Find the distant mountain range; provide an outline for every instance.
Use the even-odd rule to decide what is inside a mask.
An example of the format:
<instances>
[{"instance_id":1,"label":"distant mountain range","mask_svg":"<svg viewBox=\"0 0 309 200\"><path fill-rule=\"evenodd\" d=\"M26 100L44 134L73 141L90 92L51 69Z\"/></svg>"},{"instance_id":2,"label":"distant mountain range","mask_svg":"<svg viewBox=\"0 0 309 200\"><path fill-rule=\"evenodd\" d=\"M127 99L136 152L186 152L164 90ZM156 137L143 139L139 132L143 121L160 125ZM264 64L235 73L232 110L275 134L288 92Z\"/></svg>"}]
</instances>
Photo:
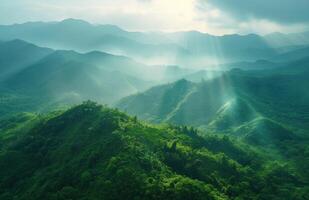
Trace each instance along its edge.
<instances>
[{"instance_id":1,"label":"distant mountain range","mask_svg":"<svg viewBox=\"0 0 309 200\"><path fill-rule=\"evenodd\" d=\"M20 24L0 26L0 40L22 39L37 45L58 49L77 50L75 51L85 52L97 50L119 55L123 55L131 57L142 62L156 64L174 64L189 67L195 66L204 67L211 64L220 64L228 62L251 61L262 59L268 59L278 55L277 54L303 47L309 44L307 37L308 33L290 34L273 34L265 36L261 36L253 34L245 35L236 35L215 36L194 31L184 32L167 33L153 32L149 33L137 32L128 32L116 26L110 25L93 25L85 21L73 19L68 19L60 22L31 22Z\"/></svg>"},{"instance_id":2,"label":"distant mountain range","mask_svg":"<svg viewBox=\"0 0 309 200\"><path fill-rule=\"evenodd\" d=\"M35 107L39 105L46 107L53 105L63 105L75 103L81 103L83 100L92 99L102 103L112 103L126 96L143 91L157 84L175 81L186 76L189 80L198 81L220 75L223 72L217 71L212 72L203 70L186 69L175 66L151 66L139 63L127 57L121 56L117 56L102 52L96 51L82 54L71 50L55 50L47 48L42 48L21 40L18 39L0 43L0 85L2 101L2 105L0 110L12 111L16 109L7 109L11 102L22 100L18 105L35 104L28 106L32 109L24 109L30 111ZM16 107L17 110L21 108Z\"/></svg>"}]
</instances>

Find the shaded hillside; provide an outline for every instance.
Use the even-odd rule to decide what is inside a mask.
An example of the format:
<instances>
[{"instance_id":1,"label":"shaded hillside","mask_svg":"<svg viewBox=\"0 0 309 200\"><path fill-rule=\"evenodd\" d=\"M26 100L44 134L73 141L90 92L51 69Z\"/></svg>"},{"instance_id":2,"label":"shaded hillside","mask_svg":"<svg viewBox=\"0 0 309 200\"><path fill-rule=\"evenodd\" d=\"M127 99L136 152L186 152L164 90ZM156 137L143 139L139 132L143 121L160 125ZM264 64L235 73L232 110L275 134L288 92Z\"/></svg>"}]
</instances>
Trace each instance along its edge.
<instances>
[{"instance_id":1,"label":"shaded hillside","mask_svg":"<svg viewBox=\"0 0 309 200\"><path fill-rule=\"evenodd\" d=\"M0 44L0 81L2 81L15 73L17 73L25 68L29 65L33 64L49 54L52 53L52 49L42 48L38 47L32 44L19 40L12 40L14 41L2 42Z\"/></svg>"},{"instance_id":2,"label":"shaded hillside","mask_svg":"<svg viewBox=\"0 0 309 200\"><path fill-rule=\"evenodd\" d=\"M306 47L298 49L296 49L296 50L281 54L278 55L274 58L273 59L277 61L293 61L298 60L303 58L308 57L309 53L309 48L307 45Z\"/></svg>"},{"instance_id":3,"label":"shaded hillside","mask_svg":"<svg viewBox=\"0 0 309 200\"><path fill-rule=\"evenodd\" d=\"M148 78L145 72L145 68L149 68L149 73L151 73L151 67L135 62L128 58L100 52L92 52L85 54L80 54L73 51L53 50L38 47L20 40L12 41L0 43L0 51L2 51L0 58L1 69L0 88L1 93L0 112L3 115L11 112L26 111L35 111L50 108L57 105L61 106L74 103L79 103L87 99L91 99L106 103L111 103L123 97L146 89L153 85L153 80L145 80L138 77Z\"/></svg>"},{"instance_id":4,"label":"shaded hillside","mask_svg":"<svg viewBox=\"0 0 309 200\"><path fill-rule=\"evenodd\" d=\"M26 114L0 121L0 199L7 199L57 199L147 199L238 199L303 199L307 196L305 185L301 177L287 165L277 164L269 160L240 144L227 138L208 137L204 138L198 136L196 130L185 127L163 126L155 126L139 122L134 118L91 102L87 102L63 112L56 112L43 116L38 116Z\"/></svg>"},{"instance_id":5,"label":"shaded hillside","mask_svg":"<svg viewBox=\"0 0 309 200\"><path fill-rule=\"evenodd\" d=\"M11 112L26 111L37 111L48 110L54 107L75 103L79 103L85 100L90 99L98 101L102 103L112 103L126 96L143 91L158 83L164 83L185 77L191 80L198 81L202 79L209 79L219 75L223 72L200 71L178 67L162 66L152 66L141 64L127 57L121 56L116 56L102 52L96 51L83 54L73 51L45 49L20 40L13 40L15 41L3 42L0 46L3 52L0 57L1 68L0 87L1 94L0 111L3 115ZM180 73L174 73L176 69Z\"/></svg>"}]
</instances>

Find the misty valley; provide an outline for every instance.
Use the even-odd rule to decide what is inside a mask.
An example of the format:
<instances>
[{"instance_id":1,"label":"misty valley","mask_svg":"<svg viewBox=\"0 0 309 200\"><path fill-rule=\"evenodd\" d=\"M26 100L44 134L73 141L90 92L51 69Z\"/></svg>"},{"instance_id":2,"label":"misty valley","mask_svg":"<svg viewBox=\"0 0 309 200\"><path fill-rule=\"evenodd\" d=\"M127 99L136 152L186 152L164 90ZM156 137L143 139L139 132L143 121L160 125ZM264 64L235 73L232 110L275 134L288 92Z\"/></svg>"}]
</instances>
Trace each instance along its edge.
<instances>
[{"instance_id":1,"label":"misty valley","mask_svg":"<svg viewBox=\"0 0 309 200\"><path fill-rule=\"evenodd\" d=\"M309 32L257 34L227 34L219 36L196 31L157 32L129 31L114 25L99 25L71 18L60 21L48 22L30 22L8 25L0 25L0 200L118 200L122 199L143 200L160 199L169 200L305 200L309 198Z\"/></svg>"}]
</instances>

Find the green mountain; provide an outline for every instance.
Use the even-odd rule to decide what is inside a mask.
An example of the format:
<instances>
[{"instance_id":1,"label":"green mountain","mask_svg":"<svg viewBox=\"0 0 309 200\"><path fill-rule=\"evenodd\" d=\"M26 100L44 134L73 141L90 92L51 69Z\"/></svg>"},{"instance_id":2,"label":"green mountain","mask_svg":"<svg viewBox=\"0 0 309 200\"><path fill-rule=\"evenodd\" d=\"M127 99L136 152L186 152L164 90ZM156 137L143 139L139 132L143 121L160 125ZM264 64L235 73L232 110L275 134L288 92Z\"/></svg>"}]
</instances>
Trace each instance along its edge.
<instances>
[{"instance_id":1,"label":"green mountain","mask_svg":"<svg viewBox=\"0 0 309 200\"><path fill-rule=\"evenodd\" d=\"M76 99L78 101L91 98L103 102L109 103L127 95L134 93L147 87L147 82L134 77L131 77L118 71L108 71L88 63L80 62L70 58L79 55L72 52L55 52L46 58L22 71L10 78L4 83L5 87L17 91L22 94L29 95L40 95L45 96L51 99L60 98L64 98L63 101Z\"/></svg>"},{"instance_id":2,"label":"green mountain","mask_svg":"<svg viewBox=\"0 0 309 200\"><path fill-rule=\"evenodd\" d=\"M153 88L143 93L127 97L121 100L117 105L121 109L147 120L158 122L164 121L179 124L206 126L215 118L223 114L228 118L241 119L242 113L249 114L253 116L265 116L268 118L274 118L285 123L293 122L300 124L304 127L309 127L307 122L309 107L309 94L307 90L309 86L307 65L308 67L308 59L290 63L286 66L276 69L269 70L251 71L232 70L217 78L198 83L194 83L184 80L169 84Z\"/></svg>"},{"instance_id":3,"label":"green mountain","mask_svg":"<svg viewBox=\"0 0 309 200\"><path fill-rule=\"evenodd\" d=\"M308 188L300 174L290 162L275 161L265 155L247 147L243 144L227 137L202 137L197 135L197 131L191 128L166 125L157 126L139 122L135 117L130 117L116 110L109 109L90 102L85 103L65 111L54 112L47 115L21 114L0 121L0 199L6 200L11 199L25 200L48 199L81 199L85 200L108 199L210 199L218 200L231 199L290 199L301 200L308 198Z\"/></svg>"},{"instance_id":4,"label":"green mountain","mask_svg":"<svg viewBox=\"0 0 309 200\"><path fill-rule=\"evenodd\" d=\"M144 120L159 123L169 123L181 125L189 125L194 126L204 131L206 135L213 134L220 134L227 135L241 141L266 153L271 152L269 155L276 155L284 160L291 159L303 172L309 166L306 164L300 164L306 156L306 152L305 147L308 143L309 117L309 98L308 61L307 59L291 63L287 66L278 69L251 71L233 70L222 75L221 77L197 83L184 80L166 85L155 87L145 92L127 97L118 102L116 106L132 115L136 115Z\"/></svg>"},{"instance_id":5,"label":"green mountain","mask_svg":"<svg viewBox=\"0 0 309 200\"><path fill-rule=\"evenodd\" d=\"M74 51L58 50L53 50L39 47L29 43L19 40L4 42L0 44L0 49L2 53L0 57L1 70L0 85L1 94L0 111L3 115L13 112L26 111L42 111L69 104L80 103L84 100L91 99L103 103L112 103L126 96L143 91L158 83L163 83L185 77L191 80L199 81L203 78L208 79L222 73L220 72L209 72L204 70L202 74L196 70L177 67L171 70L169 66L150 66L139 63L129 58L121 56L116 56L98 51L82 54ZM174 72L179 70L179 74Z\"/></svg>"},{"instance_id":6,"label":"green mountain","mask_svg":"<svg viewBox=\"0 0 309 200\"><path fill-rule=\"evenodd\" d=\"M49 54L53 52L51 49L44 48L40 48L32 44L19 40L14 40L6 42L1 42L0 45L0 81L1 81L7 78L13 74L18 72L22 70L28 66L29 65L33 64Z\"/></svg>"},{"instance_id":7,"label":"green mountain","mask_svg":"<svg viewBox=\"0 0 309 200\"><path fill-rule=\"evenodd\" d=\"M221 77L197 83L184 80L169 84L155 87L145 92L127 97L118 102L116 106L122 110L139 117L144 120L159 123L169 123L181 125L192 125L202 130L204 135L227 135L245 143L268 155L272 158L280 159L284 161L291 160L295 168L300 171L303 177L307 177L306 172L308 167L307 157L307 148L309 140L309 103L308 59L303 59L296 62L292 62L285 66L277 69L252 71L233 70L222 75Z\"/></svg>"},{"instance_id":8,"label":"green mountain","mask_svg":"<svg viewBox=\"0 0 309 200\"><path fill-rule=\"evenodd\" d=\"M154 79L149 78L155 73L151 72L157 68L155 67L147 66L136 62L126 57L116 56L101 52L93 52L82 54L72 51L54 50L38 47L32 44L19 40L4 42L0 44L0 62L1 66L0 89L1 93L0 110L1 115L5 115L12 112L44 110L59 106L63 106L69 104L80 103L84 100L91 99L104 103L111 103L121 98L134 93L145 90L154 84ZM144 72L147 68L148 74Z\"/></svg>"},{"instance_id":9,"label":"green mountain","mask_svg":"<svg viewBox=\"0 0 309 200\"><path fill-rule=\"evenodd\" d=\"M69 96L63 98L74 98L74 96L81 99L88 98L99 100L99 101L108 103L114 100L138 91L141 80L139 81L136 77L136 82L133 77L127 78L126 74L116 71L109 71L105 70L86 62L79 60L79 55L74 52L58 51L41 60L41 61L20 72L6 81L5 84L8 88L20 91L19 93L48 95L52 97L54 96L60 98L66 95ZM118 93L111 92L112 90Z\"/></svg>"},{"instance_id":10,"label":"green mountain","mask_svg":"<svg viewBox=\"0 0 309 200\"><path fill-rule=\"evenodd\" d=\"M0 113L5 114L11 111L30 111L47 110L58 105L62 106L69 104L80 103L84 100L91 99L103 103L112 103L126 96L143 91L158 83L164 83L177 80L181 78L187 78L188 80L199 81L202 79L209 79L219 75L223 72L217 71L212 71L188 69L175 66L150 66L139 63L127 57L108 54L103 52L95 51L83 54L74 51L60 50L53 50L39 47L29 43L19 40L4 42L0 44L0 50L3 51L0 57L1 70L0 85L1 94Z\"/></svg>"}]
</instances>

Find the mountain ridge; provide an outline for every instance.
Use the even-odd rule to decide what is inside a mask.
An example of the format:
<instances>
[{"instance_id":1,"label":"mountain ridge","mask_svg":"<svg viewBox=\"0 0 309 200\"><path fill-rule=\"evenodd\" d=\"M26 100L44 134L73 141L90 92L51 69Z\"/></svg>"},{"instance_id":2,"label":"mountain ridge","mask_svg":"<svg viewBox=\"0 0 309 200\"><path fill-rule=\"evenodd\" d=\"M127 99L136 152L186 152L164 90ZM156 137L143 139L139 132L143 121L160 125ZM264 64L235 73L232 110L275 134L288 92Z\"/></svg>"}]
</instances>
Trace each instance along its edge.
<instances>
[{"instance_id":1,"label":"mountain ridge","mask_svg":"<svg viewBox=\"0 0 309 200\"><path fill-rule=\"evenodd\" d=\"M82 52L97 50L108 52L113 54L124 55L139 61L155 64L160 64L168 62L170 64L184 64L198 66L195 61L199 61L200 66L212 64L218 61L223 62L251 61L270 58L277 55L277 47L272 47L269 42L261 36L255 34L241 35L236 34L221 36L215 36L195 31L169 33L139 32L130 32L114 26L108 25L94 25L82 20L68 19L60 22L46 23L45 22L0 26L0 40L7 40L19 38L41 46L45 46L57 49L61 49L76 50ZM237 45L238 49L234 49L235 45Z\"/></svg>"}]
</instances>

